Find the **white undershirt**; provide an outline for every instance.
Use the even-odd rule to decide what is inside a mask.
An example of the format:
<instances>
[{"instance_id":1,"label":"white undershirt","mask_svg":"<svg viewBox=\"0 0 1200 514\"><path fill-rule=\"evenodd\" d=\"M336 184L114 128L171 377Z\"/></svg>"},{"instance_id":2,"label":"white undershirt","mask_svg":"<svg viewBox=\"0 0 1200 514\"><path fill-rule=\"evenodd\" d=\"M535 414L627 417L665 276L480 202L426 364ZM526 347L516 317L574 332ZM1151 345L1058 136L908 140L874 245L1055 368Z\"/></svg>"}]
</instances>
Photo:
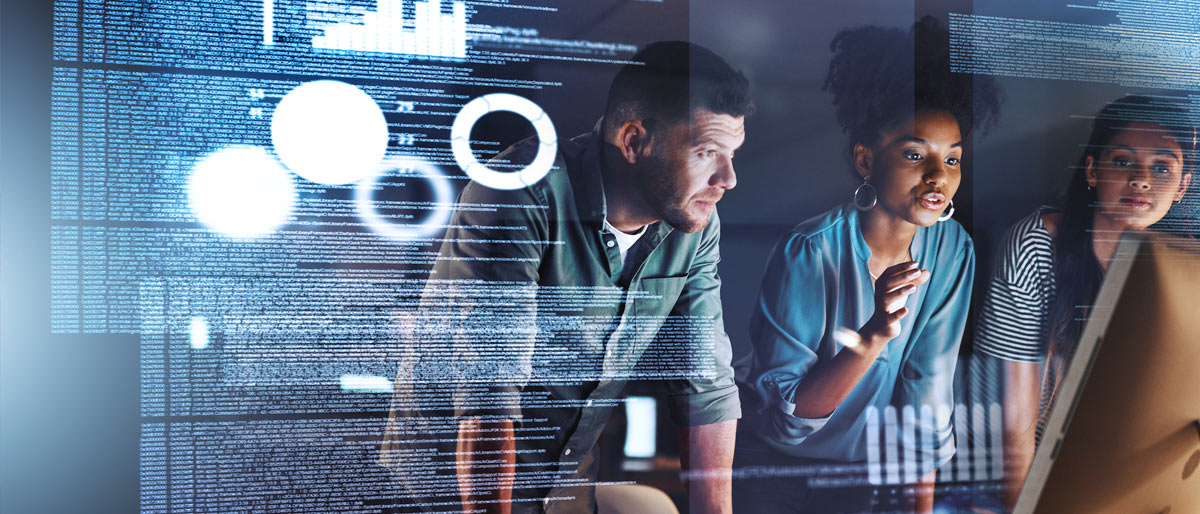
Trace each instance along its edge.
<instances>
[{"instance_id":1,"label":"white undershirt","mask_svg":"<svg viewBox=\"0 0 1200 514\"><path fill-rule=\"evenodd\" d=\"M643 226L638 232L631 234L619 230L609 223L607 219L604 219L604 227L613 234L617 246L619 250L623 265L625 264L629 248L630 248L645 234L647 226Z\"/></svg>"}]
</instances>

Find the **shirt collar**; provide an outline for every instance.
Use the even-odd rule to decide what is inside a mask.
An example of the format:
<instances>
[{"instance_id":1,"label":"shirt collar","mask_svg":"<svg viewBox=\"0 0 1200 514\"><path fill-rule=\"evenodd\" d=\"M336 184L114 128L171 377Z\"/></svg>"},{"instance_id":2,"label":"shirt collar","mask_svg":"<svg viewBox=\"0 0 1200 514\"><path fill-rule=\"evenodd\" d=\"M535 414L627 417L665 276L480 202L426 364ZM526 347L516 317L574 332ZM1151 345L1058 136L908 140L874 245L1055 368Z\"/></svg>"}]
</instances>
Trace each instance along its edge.
<instances>
[{"instance_id":1,"label":"shirt collar","mask_svg":"<svg viewBox=\"0 0 1200 514\"><path fill-rule=\"evenodd\" d=\"M574 190L580 220L594 225L603 231L603 223L606 218L606 200L600 163L600 157L604 143L601 130L602 118L596 124L593 132L584 134L571 139L577 144L575 152L567 157L578 159L579 166L568 166L571 183L575 185ZM661 220L648 226L644 235L651 244L656 245L664 239L674 228Z\"/></svg>"},{"instance_id":2,"label":"shirt collar","mask_svg":"<svg viewBox=\"0 0 1200 514\"><path fill-rule=\"evenodd\" d=\"M842 206L844 215L851 233L850 238L856 254L865 262L869 262L871 251L862 234L860 212L852 202ZM909 248L912 259L920 263L922 262L925 232L928 228L917 226Z\"/></svg>"}]
</instances>

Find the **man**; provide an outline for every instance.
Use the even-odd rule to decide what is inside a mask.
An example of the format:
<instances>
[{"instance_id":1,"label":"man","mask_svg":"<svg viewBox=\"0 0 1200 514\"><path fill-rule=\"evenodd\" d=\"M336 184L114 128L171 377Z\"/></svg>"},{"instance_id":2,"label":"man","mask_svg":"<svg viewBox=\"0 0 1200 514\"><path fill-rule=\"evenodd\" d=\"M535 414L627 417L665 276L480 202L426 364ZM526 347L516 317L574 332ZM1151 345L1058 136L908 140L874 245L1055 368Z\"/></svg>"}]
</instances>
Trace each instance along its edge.
<instances>
[{"instance_id":1,"label":"man","mask_svg":"<svg viewBox=\"0 0 1200 514\"><path fill-rule=\"evenodd\" d=\"M696 512L729 512L732 450L740 406L730 364L731 350L722 322L717 272L719 224L714 205L737 182L731 158L744 139L744 117L753 111L746 78L710 51L686 42L667 42L648 45L615 76L599 131L560 143L557 165L539 182L515 191L500 191L473 182L465 188L413 323L414 343L400 366L393 409L380 462L397 473L408 504L417 509L501 512L595 512L596 441L629 379L661 379L669 408L680 429L684 466L700 478L689 480L690 500ZM492 163L527 163L538 148L537 139L515 144Z\"/></svg>"}]
</instances>

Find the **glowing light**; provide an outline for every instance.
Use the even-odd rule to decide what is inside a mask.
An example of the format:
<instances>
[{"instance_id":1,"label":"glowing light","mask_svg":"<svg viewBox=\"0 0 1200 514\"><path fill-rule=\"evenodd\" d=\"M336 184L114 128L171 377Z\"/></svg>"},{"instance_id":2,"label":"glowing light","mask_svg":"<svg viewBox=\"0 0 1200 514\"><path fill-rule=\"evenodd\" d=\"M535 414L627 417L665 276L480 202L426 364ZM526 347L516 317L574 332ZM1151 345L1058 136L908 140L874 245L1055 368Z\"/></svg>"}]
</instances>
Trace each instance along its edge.
<instances>
[{"instance_id":1,"label":"glowing light","mask_svg":"<svg viewBox=\"0 0 1200 514\"><path fill-rule=\"evenodd\" d=\"M655 399L651 397L629 396L625 403L625 409L627 420L627 434L624 446L624 453L627 457L638 458L652 458L656 452L657 416Z\"/></svg>"},{"instance_id":2,"label":"glowing light","mask_svg":"<svg viewBox=\"0 0 1200 514\"><path fill-rule=\"evenodd\" d=\"M843 327L838 327L833 334L834 341L848 348L856 348L860 346L862 342L861 336L856 331Z\"/></svg>"},{"instance_id":3,"label":"glowing light","mask_svg":"<svg viewBox=\"0 0 1200 514\"><path fill-rule=\"evenodd\" d=\"M357 392L384 393L392 393L393 383L385 377L375 375L353 374L345 374L340 377L340 385L342 390Z\"/></svg>"},{"instance_id":4,"label":"glowing light","mask_svg":"<svg viewBox=\"0 0 1200 514\"><path fill-rule=\"evenodd\" d=\"M206 349L209 345L210 341L209 336L209 323L202 317L198 316L194 316L190 318L189 327L189 341L190 345L193 349L200 350Z\"/></svg>"},{"instance_id":5,"label":"glowing light","mask_svg":"<svg viewBox=\"0 0 1200 514\"><path fill-rule=\"evenodd\" d=\"M452 152L458 164L471 179L490 188L502 190L513 190L533 185L544 177L553 165L557 149L557 134L549 116L535 103L522 97L505 93L494 93L475 98L464 105L453 122L450 135ZM510 172L500 172L487 168L475 158L470 147L470 133L477 121L485 115L497 111L508 111L522 116L534 126L539 142L538 150L532 162L521 170Z\"/></svg>"},{"instance_id":6,"label":"glowing light","mask_svg":"<svg viewBox=\"0 0 1200 514\"><path fill-rule=\"evenodd\" d=\"M341 22L324 27L322 34L312 38L313 48L368 52L393 53L436 57L467 58L467 15L465 3L461 1L450 2L450 14L442 14L442 0L418 1L414 3L407 0L377 0L377 10L363 12L360 19L349 22ZM409 9L413 10L415 20L405 21L405 11ZM406 5L412 3L411 8Z\"/></svg>"},{"instance_id":7,"label":"glowing light","mask_svg":"<svg viewBox=\"0 0 1200 514\"><path fill-rule=\"evenodd\" d=\"M287 168L311 182L330 185L354 183L375 173L386 152L389 137L387 124L382 111L372 98L358 87L340 81L320 80L302 84L285 95L274 110L271 122L271 135L275 153Z\"/></svg>"},{"instance_id":8,"label":"glowing light","mask_svg":"<svg viewBox=\"0 0 1200 514\"><path fill-rule=\"evenodd\" d=\"M189 181L188 192L190 206L199 221L215 231L234 238L255 238L271 233L289 219L296 197L292 178L264 148L249 146L234 146L218 150L203 158L194 167Z\"/></svg>"},{"instance_id":9,"label":"glowing light","mask_svg":"<svg viewBox=\"0 0 1200 514\"><path fill-rule=\"evenodd\" d=\"M394 158L388 160L383 173L377 174L374 178L359 182L355 188L355 205L360 217L372 231L387 238L401 241L424 237L431 237L446 226L451 216L454 193L449 182L438 168L423 160L412 158ZM400 224L389 221L377 210L378 201L374 198L380 177L386 176L389 170L414 173L426 179L433 188L435 199L428 205L429 213L421 222L410 224Z\"/></svg>"}]
</instances>

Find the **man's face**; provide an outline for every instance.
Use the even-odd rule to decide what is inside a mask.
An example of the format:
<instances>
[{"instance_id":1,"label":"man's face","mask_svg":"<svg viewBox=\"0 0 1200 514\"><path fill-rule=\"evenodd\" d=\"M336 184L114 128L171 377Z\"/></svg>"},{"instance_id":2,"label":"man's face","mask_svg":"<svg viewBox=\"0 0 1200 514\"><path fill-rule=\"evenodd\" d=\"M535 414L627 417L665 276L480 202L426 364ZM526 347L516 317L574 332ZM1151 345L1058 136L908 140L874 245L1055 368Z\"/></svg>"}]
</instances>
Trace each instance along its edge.
<instances>
[{"instance_id":1,"label":"man's face","mask_svg":"<svg viewBox=\"0 0 1200 514\"><path fill-rule=\"evenodd\" d=\"M676 229L689 233L698 232L706 226L716 204L727 190L736 186L736 177L732 161L735 151L745 142L744 117L718 114L705 110L693 111L690 123L679 123L666 127L655 137L657 141L639 162L642 168L637 175L641 183L639 188L646 203L658 217Z\"/></svg>"}]
</instances>

